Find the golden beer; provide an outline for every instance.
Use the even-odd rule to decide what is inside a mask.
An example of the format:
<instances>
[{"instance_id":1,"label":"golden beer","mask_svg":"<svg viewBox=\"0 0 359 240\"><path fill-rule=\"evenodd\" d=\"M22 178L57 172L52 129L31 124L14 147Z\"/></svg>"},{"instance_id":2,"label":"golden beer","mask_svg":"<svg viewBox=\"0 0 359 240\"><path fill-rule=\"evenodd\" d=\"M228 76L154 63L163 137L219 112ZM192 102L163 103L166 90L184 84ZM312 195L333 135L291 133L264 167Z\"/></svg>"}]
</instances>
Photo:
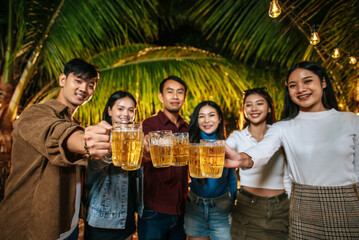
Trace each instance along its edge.
<instances>
[{"instance_id":1,"label":"golden beer","mask_svg":"<svg viewBox=\"0 0 359 240\"><path fill-rule=\"evenodd\" d=\"M149 139L150 153L152 161L153 166L159 168L164 167L168 167L172 165L173 157L173 142L172 131L168 130L161 130L159 131L153 131L149 133Z\"/></svg>"},{"instance_id":2,"label":"golden beer","mask_svg":"<svg viewBox=\"0 0 359 240\"><path fill-rule=\"evenodd\" d=\"M201 171L200 164L200 150L199 143L191 143L189 149L189 164L188 162L189 168L189 172L191 177L196 178L204 178Z\"/></svg>"},{"instance_id":3,"label":"golden beer","mask_svg":"<svg viewBox=\"0 0 359 240\"><path fill-rule=\"evenodd\" d=\"M187 132L184 132L180 133L174 133L173 136L173 159L172 166L184 166L188 164L189 154L189 137Z\"/></svg>"},{"instance_id":4,"label":"golden beer","mask_svg":"<svg viewBox=\"0 0 359 240\"><path fill-rule=\"evenodd\" d=\"M143 147L143 139L142 126L139 124L120 124L122 125L117 125L113 128L112 133L112 161L115 166L121 167L125 170L137 170L141 165L141 160L140 156L141 154L141 150Z\"/></svg>"},{"instance_id":5,"label":"golden beer","mask_svg":"<svg viewBox=\"0 0 359 240\"><path fill-rule=\"evenodd\" d=\"M173 146L159 145L151 145L150 148L150 153L152 161L153 166L157 168L166 167L168 167L172 165L173 157Z\"/></svg>"},{"instance_id":6,"label":"golden beer","mask_svg":"<svg viewBox=\"0 0 359 240\"><path fill-rule=\"evenodd\" d=\"M136 165L135 162L129 163L131 162L127 162L127 164L124 164L121 166L123 170L130 171L136 170L140 168L142 163L144 147L143 143L144 139L144 136L142 131L141 134L142 138L141 149L139 155L139 159Z\"/></svg>"},{"instance_id":7,"label":"golden beer","mask_svg":"<svg viewBox=\"0 0 359 240\"><path fill-rule=\"evenodd\" d=\"M207 178L220 178L222 175L224 163L225 155L225 150L224 141L222 140L211 140L214 142L212 142L208 140L202 141L201 139L200 150L200 166L203 176Z\"/></svg>"}]
</instances>

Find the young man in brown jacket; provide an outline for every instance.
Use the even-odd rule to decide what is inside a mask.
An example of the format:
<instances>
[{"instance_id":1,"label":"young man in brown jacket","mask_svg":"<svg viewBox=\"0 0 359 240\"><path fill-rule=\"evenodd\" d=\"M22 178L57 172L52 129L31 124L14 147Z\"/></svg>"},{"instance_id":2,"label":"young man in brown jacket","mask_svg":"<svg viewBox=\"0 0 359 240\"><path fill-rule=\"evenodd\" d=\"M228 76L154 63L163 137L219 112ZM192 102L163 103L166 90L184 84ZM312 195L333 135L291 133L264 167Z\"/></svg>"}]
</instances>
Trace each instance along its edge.
<instances>
[{"instance_id":1,"label":"young man in brown jacket","mask_svg":"<svg viewBox=\"0 0 359 240\"><path fill-rule=\"evenodd\" d=\"M82 155L87 153L97 160L106 155L111 147L109 133L110 125L102 122L95 126L90 126L83 129L73 117L74 112L92 97L99 79L99 72L94 66L80 59L73 59L66 64L64 71L59 78L61 90L57 100L49 100L42 104L36 104L26 109L14 123L12 154L11 159L11 171L6 183L5 196L0 206L0 239L37 239L67 239L78 234L77 228L81 193L80 166L86 163Z\"/></svg>"}]
</instances>

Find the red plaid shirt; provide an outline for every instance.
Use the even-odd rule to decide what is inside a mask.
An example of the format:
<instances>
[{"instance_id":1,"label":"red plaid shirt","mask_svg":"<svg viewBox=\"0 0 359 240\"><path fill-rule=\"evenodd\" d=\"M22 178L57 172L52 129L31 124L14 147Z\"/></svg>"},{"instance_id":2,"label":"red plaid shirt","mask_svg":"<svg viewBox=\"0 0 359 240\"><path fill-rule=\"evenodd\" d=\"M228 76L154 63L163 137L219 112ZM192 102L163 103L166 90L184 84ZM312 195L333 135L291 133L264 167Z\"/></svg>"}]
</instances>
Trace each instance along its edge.
<instances>
[{"instance_id":1,"label":"red plaid shirt","mask_svg":"<svg viewBox=\"0 0 359 240\"><path fill-rule=\"evenodd\" d=\"M185 202L188 192L188 166L176 167L154 168L151 161L143 162L144 174L144 205L155 211L171 215L183 215L185 208ZM147 135L150 131L163 130L170 130L174 133L179 132L186 132L188 129L188 124L179 116L179 128L160 110L157 115L146 119L142 122L144 134Z\"/></svg>"}]
</instances>

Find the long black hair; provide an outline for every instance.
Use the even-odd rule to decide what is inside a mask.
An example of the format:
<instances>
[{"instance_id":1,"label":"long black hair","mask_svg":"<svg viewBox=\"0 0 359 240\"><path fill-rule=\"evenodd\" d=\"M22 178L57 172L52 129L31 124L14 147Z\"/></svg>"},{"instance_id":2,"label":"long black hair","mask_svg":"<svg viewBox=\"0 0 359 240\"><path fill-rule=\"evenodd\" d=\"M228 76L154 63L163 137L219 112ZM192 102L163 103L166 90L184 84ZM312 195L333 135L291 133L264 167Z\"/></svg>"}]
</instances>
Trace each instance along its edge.
<instances>
[{"instance_id":1,"label":"long black hair","mask_svg":"<svg viewBox=\"0 0 359 240\"><path fill-rule=\"evenodd\" d=\"M326 109L332 109L330 108L338 109L337 99L330 80L324 68L319 64L315 62L304 61L296 64L291 67L286 77L286 81L284 101L284 110L282 114L282 119L292 119L298 115L299 111L299 106L294 103L291 99L289 94L288 85L287 87L288 80L292 72L297 69L304 69L308 70L312 72L319 77L319 78L322 83L325 78L326 86L323 90L322 103Z\"/></svg>"},{"instance_id":2,"label":"long black hair","mask_svg":"<svg viewBox=\"0 0 359 240\"><path fill-rule=\"evenodd\" d=\"M209 106L215 108L220 119L220 122L218 127L216 130L216 135L220 141L225 139L225 135L224 118L223 113L219 105L212 101L202 101L197 105L193 111L189 125L188 131L189 133L189 139L191 143L199 143L201 138L201 134L200 131L201 131L198 124L198 117L200 109L205 106Z\"/></svg>"},{"instance_id":3,"label":"long black hair","mask_svg":"<svg viewBox=\"0 0 359 240\"><path fill-rule=\"evenodd\" d=\"M243 92L244 96L242 102L242 108L244 108L247 97L253 94L258 94L263 97L266 101L271 111L269 112L268 113L266 119L266 124L270 124L270 125L276 122L277 120L275 116L275 110L273 101L267 90L267 88L263 87L259 88L257 88L249 89ZM241 130L242 129L243 129L250 125L250 122L246 117L244 113L244 111L243 110L241 114L242 114L244 121L242 124Z\"/></svg>"},{"instance_id":4,"label":"long black hair","mask_svg":"<svg viewBox=\"0 0 359 240\"><path fill-rule=\"evenodd\" d=\"M113 93L109 98L104 109L103 114L103 120L107 121L108 123L112 125L112 120L108 113L108 109L110 106L111 110L116 101L120 99L125 97L129 97L134 103L136 108L137 104L137 103L135 99L129 92L120 90Z\"/></svg>"}]
</instances>

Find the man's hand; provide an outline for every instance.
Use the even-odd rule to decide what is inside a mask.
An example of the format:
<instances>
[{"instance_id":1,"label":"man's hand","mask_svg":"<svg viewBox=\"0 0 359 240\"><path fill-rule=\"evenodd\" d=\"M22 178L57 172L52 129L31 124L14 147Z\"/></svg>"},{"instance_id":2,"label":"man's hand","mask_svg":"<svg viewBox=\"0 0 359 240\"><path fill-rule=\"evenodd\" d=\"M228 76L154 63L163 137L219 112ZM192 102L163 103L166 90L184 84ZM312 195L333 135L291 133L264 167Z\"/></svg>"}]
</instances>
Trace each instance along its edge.
<instances>
[{"instance_id":1,"label":"man's hand","mask_svg":"<svg viewBox=\"0 0 359 240\"><path fill-rule=\"evenodd\" d=\"M243 169L247 168L251 168L253 165L253 161L250 156L245 153L239 153L232 149L226 144L225 147L225 158L224 167L231 168L236 168L238 167Z\"/></svg>"},{"instance_id":2,"label":"man's hand","mask_svg":"<svg viewBox=\"0 0 359 240\"><path fill-rule=\"evenodd\" d=\"M112 127L112 126L105 121L103 121L99 123L100 124L90 126L85 129L84 138L85 141L87 145L88 150L92 158L96 159L100 159L105 156L108 152L111 152L110 131Z\"/></svg>"}]
</instances>

